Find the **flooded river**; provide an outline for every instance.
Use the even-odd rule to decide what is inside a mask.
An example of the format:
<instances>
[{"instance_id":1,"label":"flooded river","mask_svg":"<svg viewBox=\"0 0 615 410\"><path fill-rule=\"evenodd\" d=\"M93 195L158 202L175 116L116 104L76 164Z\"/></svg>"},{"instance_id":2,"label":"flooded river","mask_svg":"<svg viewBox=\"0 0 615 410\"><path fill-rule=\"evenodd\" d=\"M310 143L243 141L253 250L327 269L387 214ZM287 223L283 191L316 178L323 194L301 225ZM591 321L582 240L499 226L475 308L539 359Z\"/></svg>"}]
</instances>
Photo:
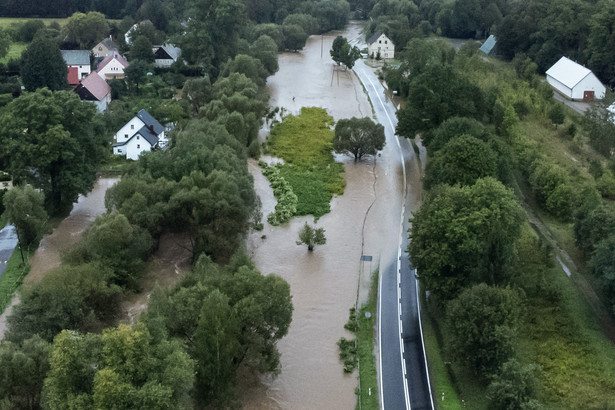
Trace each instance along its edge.
<instances>
[{"instance_id":1,"label":"flooded river","mask_svg":"<svg viewBox=\"0 0 615 410\"><path fill-rule=\"evenodd\" d=\"M295 244L300 229L306 220L313 224L313 217L295 218L285 226L273 227L266 223L263 231L251 233L247 242L248 249L255 263L262 273L276 273L289 282L295 308L289 333L278 345L281 355L281 373L276 377L264 377L259 382L245 383L242 396L244 409L354 409L356 401L357 374L344 375L336 343L342 337L353 337L342 328L347 321L349 308L366 298L371 270L376 270L381 257L397 252L399 233L390 236L386 227L399 226L401 201L401 168L399 164L397 147L387 144L380 157L370 158L356 163L348 156L337 156L344 163L347 186L344 195L333 199L330 213L321 218L315 226L325 228L327 243L310 253L304 247ZM268 79L272 106L280 106L293 113L298 113L302 106L324 107L337 121L342 118L372 116L371 107L359 81L351 71L339 73L339 80L329 53L333 39L340 33L350 39L360 37L360 24L351 23L345 32L311 37L302 53L283 53L279 59L280 71ZM250 170L255 179L255 188L262 200L264 220L276 203L268 183L255 162L250 162ZM372 262L361 262L362 254L374 257Z\"/></svg>"}]
</instances>

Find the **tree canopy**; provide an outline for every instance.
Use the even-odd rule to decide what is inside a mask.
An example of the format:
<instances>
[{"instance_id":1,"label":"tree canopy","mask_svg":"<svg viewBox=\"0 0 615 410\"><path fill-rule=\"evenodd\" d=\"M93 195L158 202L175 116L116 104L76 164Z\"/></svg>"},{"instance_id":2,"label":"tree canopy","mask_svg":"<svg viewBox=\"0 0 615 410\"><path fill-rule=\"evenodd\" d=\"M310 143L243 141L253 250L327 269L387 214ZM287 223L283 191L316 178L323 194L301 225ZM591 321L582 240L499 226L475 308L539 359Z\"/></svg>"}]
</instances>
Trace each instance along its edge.
<instances>
[{"instance_id":1,"label":"tree canopy","mask_svg":"<svg viewBox=\"0 0 615 410\"><path fill-rule=\"evenodd\" d=\"M58 43L54 40L40 36L30 43L22 55L20 71L22 81L27 91L35 91L36 89L46 87L52 90L64 90L67 86L67 66L61 54Z\"/></svg>"},{"instance_id":2,"label":"tree canopy","mask_svg":"<svg viewBox=\"0 0 615 410\"><path fill-rule=\"evenodd\" d=\"M342 119L337 122L335 128L335 135L333 141L333 148L338 153L348 153L354 156L355 160L360 159L365 155L374 155L383 148L386 140L384 132L384 128L381 124L377 124L369 118L353 118L349 119Z\"/></svg>"},{"instance_id":3,"label":"tree canopy","mask_svg":"<svg viewBox=\"0 0 615 410\"><path fill-rule=\"evenodd\" d=\"M346 38L341 36L337 36L334 40L330 52L331 57L338 65L343 64L351 70L354 65L355 61L360 58L360 51L357 46L351 47Z\"/></svg>"},{"instance_id":4,"label":"tree canopy","mask_svg":"<svg viewBox=\"0 0 615 410\"><path fill-rule=\"evenodd\" d=\"M522 210L512 191L493 178L487 177L476 181L474 185L460 187L443 185L436 187L431 191L421 207L411 220L412 224L409 249L410 258L419 276L431 292L445 300L451 299L465 287L482 282L502 285L508 282L511 273L510 269L515 253L515 243L520 233L519 227L522 216Z\"/></svg>"},{"instance_id":5,"label":"tree canopy","mask_svg":"<svg viewBox=\"0 0 615 410\"><path fill-rule=\"evenodd\" d=\"M99 133L95 120L96 109L94 105L82 102L76 94L68 91L51 91L47 89L40 89L33 93L26 93L10 103L2 113L3 126L0 132L0 140L2 144L1 156L13 176L16 183L30 183L44 192L47 209L53 215L63 212L77 200L78 194L87 192L92 188L96 175L97 167L105 156L108 149L108 143Z\"/></svg>"},{"instance_id":6,"label":"tree canopy","mask_svg":"<svg viewBox=\"0 0 615 410\"><path fill-rule=\"evenodd\" d=\"M78 43L82 49L90 49L107 36L109 29L105 16L101 13L93 11L86 13L76 12L68 19L63 29L67 41Z\"/></svg>"}]
</instances>

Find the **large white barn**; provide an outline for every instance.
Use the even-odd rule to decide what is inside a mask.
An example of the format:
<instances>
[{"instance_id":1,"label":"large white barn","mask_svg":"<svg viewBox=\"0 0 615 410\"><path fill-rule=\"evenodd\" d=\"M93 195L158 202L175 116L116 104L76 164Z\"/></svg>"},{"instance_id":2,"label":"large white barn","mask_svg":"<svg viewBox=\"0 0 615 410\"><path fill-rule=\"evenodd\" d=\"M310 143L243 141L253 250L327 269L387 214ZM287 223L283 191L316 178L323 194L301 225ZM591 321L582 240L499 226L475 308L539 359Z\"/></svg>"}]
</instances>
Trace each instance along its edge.
<instances>
[{"instance_id":1,"label":"large white barn","mask_svg":"<svg viewBox=\"0 0 615 410\"><path fill-rule=\"evenodd\" d=\"M562 57L559 61L546 71L546 78L548 83L558 92L571 100L591 101L595 99L603 99L607 89L589 69L571 60L566 57Z\"/></svg>"}]
</instances>

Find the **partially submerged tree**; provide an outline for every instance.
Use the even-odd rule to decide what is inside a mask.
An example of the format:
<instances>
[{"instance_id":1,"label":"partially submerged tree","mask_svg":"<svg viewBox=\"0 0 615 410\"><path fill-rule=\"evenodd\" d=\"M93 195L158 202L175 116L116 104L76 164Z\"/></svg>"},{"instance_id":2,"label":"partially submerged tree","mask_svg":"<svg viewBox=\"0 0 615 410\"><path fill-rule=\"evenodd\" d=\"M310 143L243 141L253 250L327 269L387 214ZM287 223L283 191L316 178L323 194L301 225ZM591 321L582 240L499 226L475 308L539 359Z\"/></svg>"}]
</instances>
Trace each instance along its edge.
<instances>
[{"instance_id":1,"label":"partially submerged tree","mask_svg":"<svg viewBox=\"0 0 615 410\"><path fill-rule=\"evenodd\" d=\"M338 153L348 153L354 155L355 161L360 159L365 155L373 155L385 145L385 139L384 128L381 124L377 124L367 117L363 118L353 118L349 119L342 119L336 123L333 145L334 150Z\"/></svg>"},{"instance_id":2,"label":"partially submerged tree","mask_svg":"<svg viewBox=\"0 0 615 410\"><path fill-rule=\"evenodd\" d=\"M22 186L20 187L15 187L7 192L4 196L3 200L9 222L15 226L20 246L25 247L37 242L42 232L43 227L48 218L44 208L44 194L35 191L31 186Z\"/></svg>"},{"instance_id":3,"label":"partially submerged tree","mask_svg":"<svg viewBox=\"0 0 615 410\"><path fill-rule=\"evenodd\" d=\"M324 228L313 228L306 222L303 228L299 233L299 241L295 242L299 245L305 244L308 248L308 251L312 251L316 245L324 245L326 242L325 232Z\"/></svg>"},{"instance_id":4,"label":"partially submerged tree","mask_svg":"<svg viewBox=\"0 0 615 410\"><path fill-rule=\"evenodd\" d=\"M346 38L341 36L337 36L334 41L330 53L332 58L338 65L343 64L351 70L354 65L355 61L360 58L360 51L357 46L351 47Z\"/></svg>"}]
</instances>

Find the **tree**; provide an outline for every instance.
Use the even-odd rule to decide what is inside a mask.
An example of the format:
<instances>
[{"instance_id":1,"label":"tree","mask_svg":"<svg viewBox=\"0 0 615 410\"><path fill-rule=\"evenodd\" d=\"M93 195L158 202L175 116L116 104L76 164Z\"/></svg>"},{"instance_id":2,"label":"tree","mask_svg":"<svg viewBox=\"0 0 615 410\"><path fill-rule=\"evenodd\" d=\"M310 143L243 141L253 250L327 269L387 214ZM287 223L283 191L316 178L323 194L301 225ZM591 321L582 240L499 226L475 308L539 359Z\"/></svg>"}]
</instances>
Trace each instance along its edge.
<instances>
[{"instance_id":1,"label":"tree","mask_svg":"<svg viewBox=\"0 0 615 410\"><path fill-rule=\"evenodd\" d=\"M7 32L2 30L0 30L0 58L4 58L7 54L11 43L11 39Z\"/></svg>"},{"instance_id":2,"label":"tree","mask_svg":"<svg viewBox=\"0 0 615 410\"><path fill-rule=\"evenodd\" d=\"M354 117L350 119L342 119L336 123L333 145L334 150L338 153L348 153L354 155L355 161L359 160L365 155L375 155L377 151L383 149L385 142L384 128L381 124L377 124L367 117L358 119Z\"/></svg>"},{"instance_id":3,"label":"tree","mask_svg":"<svg viewBox=\"0 0 615 410\"><path fill-rule=\"evenodd\" d=\"M284 49L288 50L293 51L301 50L305 46L308 36L305 32L302 27L296 24L283 25L282 28L285 40L284 41Z\"/></svg>"},{"instance_id":4,"label":"tree","mask_svg":"<svg viewBox=\"0 0 615 410\"><path fill-rule=\"evenodd\" d=\"M147 74L151 66L146 61L140 60L133 60L128 67L124 69L127 84L132 88L134 88L137 94L139 93L139 86L144 84L147 79Z\"/></svg>"},{"instance_id":5,"label":"tree","mask_svg":"<svg viewBox=\"0 0 615 410\"><path fill-rule=\"evenodd\" d=\"M18 344L3 340L0 344L0 399L8 401L13 408L28 409L40 409L40 399L43 382L49 368L50 345L38 336L34 336Z\"/></svg>"},{"instance_id":6,"label":"tree","mask_svg":"<svg viewBox=\"0 0 615 410\"><path fill-rule=\"evenodd\" d=\"M548 114L549 118L555 126L557 129L557 126L564 123L565 118L565 114L561 103L557 102L553 104L549 110Z\"/></svg>"},{"instance_id":7,"label":"tree","mask_svg":"<svg viewBox=\"0 0 615 410\"><path fill-rule=\"evenodd\" d=\"M451 299L465 287L484 282L495 285L503 285L507 283L511 273L510 268L515 258L515 244L520 234L520 225L523 214L513 192L494 179L488 177L483 179L478 179L474 185L461 187L441 185L434 188L412 219L409 250L410 258L425 286L435 295L445 300Z\"/></svg>"},{"instance_id":8,"label":"tree","mask_svg":"<svg viewBox=\"0 0 615 410\"><path fill-rule=\"evenodd\" d=\"M96 108L90 104L84 104L75 93L66 91L53 92L47 89L40 89L33 93L27 93L14 100L7 106L2 114L3 127L0 131L0 140L2 144L1 156L13 176L15 183L30 183L44 192L47 211L54 216L65 211L76 201L79 194L88 192L92 187L95 180L98 166L108 152L108 143L102 135L97 134L96 117Z\"/></svg>"},{"instance_id":9,"label":"tree","mask_svg":"<svg viewBox=\"0 0 615 410\"><path fill-rule=\"evenodd\" d=\"M316 245L322 245L326 244L325 232L324 228L318 228L316 229L307 224L307 221L304 226L299 233L299 241L295 242L299 245L305 244L308 248L308 251L312 251Z\"/></svg>"},{"instance_id":10,"label":"tree","mask_svg":"<svg viewBox=\"0 0 615 410\"><path fill-rule=\"evenodd\" d=\"M440 150L435 152L426 167L424 182L425 188L428 189L438 184L445 184L454 185L458 183L462 185L471 185L475 183L478 178L491 177L497 178L497 156L489 146L484 142L474 137L467 135L462 135L451 140Z\"/></svg>"},{"instance_id":11,"label":"tree","mask_svg":"<svg viewBox=\"0 0 615 410\"><path fill-rule=\"evenodd\" d=\"M254 57L243 54L237 54L233 60L229 59L225 65L221 69L220 76L227 77L234 73L244 74L248 78L255 82L259 86L264 87L268 74L260 60Z\"/></svg>"},{"instance_id":12,"label":"tree","mask_svg":"<svg viewBox=\"0 0 615 410\"><path fill-rule=\"evenodd\" d=\"M346 65L351 70L356 60L360 58L360 51L357 46L351 47L346 38L341 36L337 36L334 41L331 49L330 54L332 58L338 65L342 64Z\"/></svg>"},{"instance_id":13,"label":"tree","mask_svg":"<svg viewBox=\"0 0 615 410\"><path fill-rule=\"evenodd\" d=\"M208 76L201 78L188 79L185 83L182 92L182 99L188 103L191 109L193 115L198 114L200 108L209 102L210 102L213 97L213 92L211 83ZM276 58L277 60L277 53Z\"/></svg>"},{"instance_id":14,"label":"tree","mask_svg":"<svg viewBox=\"0 0 615 410\"><path fill-rule=\"evenodd\" d=\"M434 152L443 148L448 142L456 137L463 135L468 135L484 141L490 138L489 137L484 125L476 119L465 117L453 117L446 120L436 128L433 132L425 133L422 139L422 143L427 146L430 152Z\"/></svg>"},{"instance_id":15,"label":"tree","mask_svg":"<svg viewBox=\"0 0 615 410\"><path fill-rule=\"evenodd\" d=\"M45 224L47 220L47 214L44 208L44 195L36 191L30 186L17 186L7 192L4 196L3 201L8 217L9 222L15 226L20 246L24 247L28 247L32 244L36 244L42 233Z\"/></svg>"},{"instance_id":16,"label":"tree","mask_svg":"<svg viewBox=\"0 0 615 410\"><path fill-rule=\"evenodd\" d=\"M78 43L81 48L90 49L102 39L107 36L109 29L105 16L101 13L93 11L86 14L79 12L74 13L71 17L69 17L65 26L64 27L64 33L68 41L74 42Z\"/></svg>"},{"instance_id":17,"label":"tree","mask_svg":"<svg viewBox=\"0 0 615 410\"><path fill-rule=\"evenodd\" d=\"M535 398L535 391L536 385L535 374L539 371L540 367L532 364L528 365L523 365L517 359L512 358L503 364L499 370L493 377L487 389L487 396L490 402L490 408L497 410L522 409L523 410L536 410L541 407Z\"/></svg>"},{"instance_id":18,"label":"tree","mask_svg":"<svg viewBox=\"0 0 615 410\"><path fill-rule=\"evenodd\" d=\"M271 75L278 71L278 46L272 38L266 35L260 35L250 46L250 55L260 60L267 71L269 75Z\"/></svg>"},{"instance_id":19,"label":"tree","mask_svg":"<svg viewBox=\"0 0 615 410\"><path fill-rule=\"evenodd\" d=\"M130 55L131 63L137 60L143 61L147 63L153 63L155 59L152 49L152 44L150 40L145 36L139 34L133 41L130 48Z\"/></svg>"},{"instance_id":20,"label":"tree","mask_svg":"<svg viewBox=\"0 0 615 410\"><path fill-rule=\"evenodd\" d=\"M67 88L67 66L62 56L58 45L54 40L43 37L37 37L26 49L22 55L20 71L21 78L25 88L29 91L33 91L39 88L47 87L52 90L61 90Z\"/></svg>"},{"instance_id":21,"label":"tree","mask_svg":"<svg viewBox=\"0 0 615 410\"><path fill-rule=\"evenodd\" d=\"M592 146L607 158L611 158L615 148L615 123L612 122L612 115L607 109L605 104L596 103L584 115L582 122L584 130L586 131Z\"/></svg>"},{"instance_id":22,"label":"tree","mask_svg":"<svg viewBox=\"0 0 615 410\"><path fill-rule=\"evenodd\" d=\"M476 374L486 378L495 372L513 354L513 340L521 320L521 308L523 301L518 292L509 288L497 288L481 283L465 290L455 299L449 302L446 311L447 327L451 337L449 345L452 354L456 361L467 364Z\"/></svg>"}]
</instances>

